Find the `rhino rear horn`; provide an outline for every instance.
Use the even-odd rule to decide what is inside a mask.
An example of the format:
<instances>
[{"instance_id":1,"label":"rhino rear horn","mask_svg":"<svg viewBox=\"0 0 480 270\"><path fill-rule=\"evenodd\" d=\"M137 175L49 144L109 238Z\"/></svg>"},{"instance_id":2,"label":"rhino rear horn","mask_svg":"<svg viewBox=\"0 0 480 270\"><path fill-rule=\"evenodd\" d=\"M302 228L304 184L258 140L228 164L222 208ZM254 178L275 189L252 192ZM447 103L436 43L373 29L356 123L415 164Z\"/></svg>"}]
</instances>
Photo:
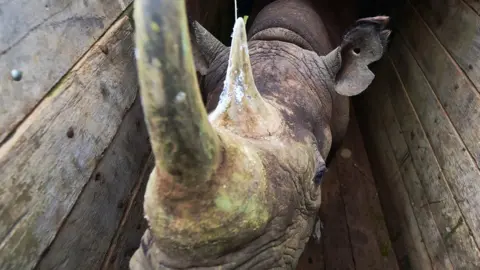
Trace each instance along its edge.
<instances>
[{"instance_id":1,"label":"rhino rear horn","mask_svg":"<svg viewBox=\"0 0 480 270\"><path fill-rule=\"evenodd\" d=\"M234 26L228 66L223 90L221 94L219 102L215 110L208 116L211 122L224 127L235 130L235 133L247 136L256 136L262 134L278 121L269 121L272 119L278 119L275 111L269 104L264 101L257 88L254 81L253 71L250 60L245 25L243 18L238 18Z\"/></svg>"}]
</instances>

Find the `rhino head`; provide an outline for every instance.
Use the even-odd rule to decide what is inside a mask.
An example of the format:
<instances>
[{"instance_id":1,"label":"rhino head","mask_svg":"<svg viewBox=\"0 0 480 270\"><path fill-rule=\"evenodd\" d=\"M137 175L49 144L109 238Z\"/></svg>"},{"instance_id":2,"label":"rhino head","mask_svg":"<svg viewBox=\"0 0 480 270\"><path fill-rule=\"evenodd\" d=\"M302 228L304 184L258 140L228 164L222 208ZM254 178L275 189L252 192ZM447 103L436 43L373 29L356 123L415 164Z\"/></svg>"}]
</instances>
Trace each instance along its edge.
<instances>
[{"instance_id":1,"label":"rhino head","mask_svg":"<svg viewBox=\"0 0 480 270\"><path fill-rule=\"evenodd\" d=\"M243 18L236 19L230 48L223 45L197 22L188 23L184 0L136 0L135 5L135 37L141 99L156 165L150 176L145 194L144 211L149 227L142 238L141 245L130 261L130 269L251 269L294 268L312 232L316 214L320 206L320 180L326 168L325 160L330 151L333 131L331 125L341 98L358 94L367 88L374 76L367 66L380 59L384 52L390 31L384 29L388 18L381 16L359 20L344 36L342 43L326 55L319 55L309 38L283 27L251 27L257 30L248 41ZM202 101L195 70L205 75L205 87L209 93L208 112Z\"/></svg>"}]
</instances>

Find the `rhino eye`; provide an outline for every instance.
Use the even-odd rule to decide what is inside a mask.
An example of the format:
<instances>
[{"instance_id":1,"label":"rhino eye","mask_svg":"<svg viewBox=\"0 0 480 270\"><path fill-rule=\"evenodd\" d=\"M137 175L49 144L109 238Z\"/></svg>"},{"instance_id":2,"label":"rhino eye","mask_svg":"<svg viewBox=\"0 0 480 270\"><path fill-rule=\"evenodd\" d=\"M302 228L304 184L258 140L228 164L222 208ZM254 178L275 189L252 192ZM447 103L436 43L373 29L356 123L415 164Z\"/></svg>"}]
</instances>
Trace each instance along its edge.
<instances>
[{"instance_id":1,"label":"rhino eye","mask_svg":"<svg viewBox=\"0 0 480 270\"><path fill-rule=\"evenodd\" d=\"M315 175L313 180L315 184L319 185L322 181L324 175L326 171L326 167L322 167L320 168L319 168L315 174Z\"/></svg>"},{"instance_id":2,"label":"rhino eye","mask_svg":"<svg viewBox=\"0 0 480 270\"><path fill-rule=\"evenodd\" d=\"M355 48L354 47L353 52L358 55L361 51L361 49L359 48Z\"/></svg>"}]
</instances>

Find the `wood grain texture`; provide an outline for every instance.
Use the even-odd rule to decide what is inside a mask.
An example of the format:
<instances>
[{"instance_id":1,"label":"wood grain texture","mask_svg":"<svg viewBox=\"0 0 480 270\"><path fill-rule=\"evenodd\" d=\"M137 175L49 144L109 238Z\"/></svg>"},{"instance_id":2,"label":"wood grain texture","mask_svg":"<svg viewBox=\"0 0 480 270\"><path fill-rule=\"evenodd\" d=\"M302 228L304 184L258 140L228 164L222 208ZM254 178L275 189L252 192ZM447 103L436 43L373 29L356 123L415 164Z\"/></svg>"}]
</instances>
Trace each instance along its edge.
<instances>
[{"instance_id":1,"label":"wood grain texture","mask_svg":"<svg viewBox=\"0 0 480 270\"><path fill-rule=\"evenodd\" d=\"M399 32L404 39L407 46L415 58L429 83L434 90L435 94L456 130L465 144L467 150L480 168L480 120L480 95L472 84L468 77L465 75L442 45L422 21L421 17L414 10L410 5L406 5L399 10L399 17L402 18L398 25ZM471 56L471 61L480 61L479 55ZM455 36L454 40L459 40L462 36Z\"/></svg>"},{"instance_id":2,"label":"wood grain texture","mask_svg":"<svg viewBox=\"0 0 480 270\"><path fill-rule=\"evenodd\" d=\"M462 0L410 0L416 10L439 40L474 84L479 92L480 90L480 33L479 29L480 23L480 16Z\"/></svg>"},{"instance_id":3,"label":"wood grain texture","mask_svg":"<svg viewBox=\"0 0 480 270\"><path fill-rule=\"evenodd\" d=\"M321 238L320 243L316 243L313 239L310 239L306 246L304 251L301 256L298 262L296 270L326 270L325 266L324 253L324 247L323 238ZM323 235L323 229L322 232Z\"/></svg>"},{"instance_id":4,"label":"wood grain texture","mask_svg":"<svg viewBox=\"0 0 480 270\"><path fill-rule=\"evenodd\" d=\"M383 106L371 106L368 104L384 104L387 100L384 92L386 88L384 82L377 76L373 83L366 93L356 99L357 103L362 104L357 106L359 121L364 124L363 130L365 141L365 145L371 161L373 174L375 178L378 191L383 211L397 259L401 269L432 269L432 265L422 238L417 220L412 208L412 203L403 183L403 177L396 161L396 153L390 143L389 136L385 129L382 117L384 114Z\"/></svg>"},{"instance_id":5,"label":"wood grain texture","mask_svg":"<svg viewBox=\"0 0 480 270\"><path fill-rule=\"evenodd\" d=\"M132 197L131 193L143 177L145 164L150 154L150 145L144 121L140 100L138 96L132 107L126 115L112 142L104 153L103 157L96 167L73 209L58 232L54 241L42 257L36 269L97 269L106 255L109 248L123 217L127 215L132 222L139 222L143 220L142 209L134 215L130 215L129 207ZM130 233L134 235L135 229Z\"/></svg>"},{"instance_id":6,"label":"wood grain texture","mask_svg":"<svg viewBox=\"0 0 480 270\"><path fill-rule=\"evenodd\" d=\"M381 111L383 126L387 134L388 140L395 156L396 164L400 171L399 172L403 180L404 189L411 202L411 207L412 211L408 214L406 219L411 229L416 250L416 255L422 263L418 265L427 264L426 259L431 260L432 269L452 269L452 265L440 234L434 220L423 188L413 165L411 156L404 138L404 134L398 122L389 96L387 95L389 86L385 80L387 78L382 71L378 71L378 81L382 81L381 87L376 87L374 95L380 97L377 104L383 104Z\"/></svg>"},{"instance_id":7,"label":"wood grain texture","mask_svg":"<svg viewBox=\"0 0 480 270\"><path fill-rule=\"evenodd\" d=\"M444 245L443 240L434 220L422 185L413 166L411 155L407 146L404 136L411 136L411 134L404 133L398 122L389 96L390 88L390 84L401 83L397 80L393 80L387 81L389 77L386 73L391 73L395 71L388 67L389 61L381 61L381 65L378 69L376 81L371 90L371 94L368 98L368 101L383 105L378 109L382 112L379 117L384 126L373 127L369 132L374 132L378 129L385 129L388 137L389 145L378 144L377 148L381 151L382 147L387 149L391 146L395 156L396 168L404 181L404 188L411 202L411 207L406 205L403 207L412 214L403 216L402 220L411 223L416 223L419 229L411 230L416 236L414 238L414 243L421 239L429 254L423 254L422 249L418 248L418 254L413 254L413 256L431 258L433 269L453 269L447 252ZM394 189L387 194L396 193ZM376 144L375 139L369 143ZM378 114L378 112L370 112L374 114ZM401 85L395 88L401 88ZM421 232L421 236L417 235ZM395 102L400 102L396 99Z\"/></svg>"},{"instance_id":8,"label":"wood grain texture","mask_svg":"<svg viewBox=\"0 0 480 270\"><path fill-rule=\"evenodd\" d=\"M464 0L466 4L470 6L469 7L473 9L479 16L480 14L480 1L478 0Z\"/></svg>"},{"instance_id":9,"label":"wood grain texture","mask_svg":"<svg viewBox=\"0 0 480 270\"><path fill-rule=\"evenodd\" d=\"M0 24L2 28L0 36L0 78L0 144L4 141L32 111L54 86L105 31L133 0L79 0L63 1L11 0L0 2ZM10 77L11 69L18 69L23 72L22 81L13 81Z\"/></svg>"},{"instance_id":10,"label":"wood grain texture","mask_svg":"<svg viewBox=\"0 0 480 270\"><path fill-rule=\"evenodd\" d=\"M234 1L214 0L186 0L186 6L188 15L193 19L197 21L201 24L219 40L225 44L230 44L232 30L235 21L234 10Z\"/></svg>"},{"instance_id":11,"label":"wood grain texture","mask_svg":"<svg viewBox=\"0 0 480 270\"><path fill-rule=\"evenodd\" d=\"M396 72L392 65L386 65L382 67L389 70L384 72L386 79L389 83L389 93L396 116L402 130L418 176L426 194L426 198L429 205L438 228L441 234L449 255L450 259L455 267L470 269L469 267L477 267L480 258L476 244L464 220L461 209L457 203L435 154L433 147L442 147L437 145L432 146L419 118L415 111L407 92L400 82ZM405 80L409 78L401 77Z\"/></svg>"},{"instance_id":12,"label":"wood grain texture","mask_svg":"<svg viewBox=\"0 0 480 270\"><path fill-rule=\"evenodd\" d=\"M97 44L73 68L62 82L41 103L18 128L15 134L0 147L0 178L3 182L0 191L0 269L30 269L36 265L40 256L51 243L62 225L68 227L71 223L66 222L66 218L90 179L95 178L95 170L115 136L127 112L131 108L138 91L131 36L132 31L126 16L117 22ZM79 204L78 216L74 212L72 217L84 217L86 209L81 210L83 204ZM118 201L114 197L106 199L112 206L116 206ZM108 48L108 54L102 53L101 47ZM120 183L118 191L123 191ZM103 193L106 197L110 193ZM117 172L123 169L116 168Z\"/></svg>"},{"instance_id":13,"label":"wood grain texture","mask_svg":"<svg viewBox=\"0 0 480 270\"><path fill-rule=\"evenodd\" d=\"M480 186L474 184L476 179L480 179L480 172L477 167L475 162L466 150L466 146L461 139L427 81L416 61L402 41L399 36L396 41L392 46L391 58L404 84L409 97L431 145L449 188L460 208L472 233L476 240L477 246L480 241Z\"/></svg>"},{"instance_id":14,"label":"wood grain texture","mask_svg":"<svg viewBox=\"0 0 480 270\"><path fill-rule=\"evenodd\" d=\"M354 261L356 269L376 269L380 270L387 269L398 269L395 253L392 248L385 223L383 214L379 203L378 196L374 181L364 147L362 138L357 125L353 110L351 110L350 121L346 137L342 146L336 156L337 160L336 168L338 179L340 183L342 198L345 205L346 216Z\"/></svg>"},{"instance_id":15,"label":"wood grain texture","mask_svg":"<svg viewBox=\"0 0 480 270\"><path fill-rule=\"evenodd\" d=\"M153 154L150 154L148 161L144 163L142 174L137 180L128 201L126 210L123 216L122 221L110 246L109 251L105 257L101 268L105 270L111 269L122 270L129 270L129 262L131 257L135 251L140 245L140 239L147 227L147 222L143 214L143 208L144 196L147 182L154 165L154 159Z\"/></svg>"},{"instance_id":16,"label":"wood grain texture","mask_svg":"<svg viewBox=\"0 0 480 270\"><path fill-rule=\"evenodd\" d=\"M399 31L390 48L389 56L391 63L383 61L377 70L382 70L376 75L386 82L377 89L375 94L362 101L364 105L368 103L382 104L384 112L379 116L382 120L408 195L412 203L411 207L434 269L478 269L480 265L478 233L480 199L478 181L480 177L479 167L480 151L480 101L478 89L478 72L479 54L478 29L480 21L476 12L462 1L429 1L411 0L399 6L396 16L398 18L396 27ZM380 156L383 149L388 150L389 146L382 146L378 138L372 138L372 142L379 149L376 153L369 151L369 155ZM375 134L374 125L366 129ZM386 91L387 95L379 99L380 93ZM391 196L396 191L384 189ZM400 221L408 220L408 216L403 216Z\"/></svg>"},{"instance_id":17,"label":"wood grain texture","mask_svg":"<svg viewBox=\"0 0 480 270\"><path fill-rule=\"evenodd\" d=\"M328 170L322 183L322 204L320 210L320 219L323 225L322 238L323 237L325 269L355 269L355 265L353 259L352 249L350 241L348 227L345 210L345 206L342 198L340 182L339 182L337 174L336 165L337 160L333 159Z\"/></svg>"}]
</instances>

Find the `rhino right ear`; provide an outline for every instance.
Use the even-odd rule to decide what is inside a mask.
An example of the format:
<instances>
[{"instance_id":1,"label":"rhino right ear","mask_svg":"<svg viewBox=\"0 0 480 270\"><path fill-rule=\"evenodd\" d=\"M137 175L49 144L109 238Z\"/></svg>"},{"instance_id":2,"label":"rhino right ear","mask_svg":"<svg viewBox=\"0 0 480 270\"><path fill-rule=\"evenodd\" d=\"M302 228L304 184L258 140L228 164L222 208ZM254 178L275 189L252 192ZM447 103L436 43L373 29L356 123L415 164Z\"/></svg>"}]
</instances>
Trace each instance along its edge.
<instances>
[{"instance_id":1,"label":"rhino right ear","mask_svg":"<svg viewBox=\"0 0 480 270\"><path fill-rule=\"evenodd\" d=\"M368 65L379 60L383 55L387 47L388 39L391 31L385 29L389 21L389 17L385 16L377 16L357 20L353 26L344 36L341 45L326 56L327 65L335 76L335 91L340 94L346 96L351 96L358 95L367 88L375 77L372 71L369 70Z\"/></svg>"},{"instance_id":2,"label":"rhino right ear","mask_svg":"<svg viewBox=\"0 0 480 270\"><path fill-rule=\"evenodd\" d=\"M218 40L199 23L196 21L189 19L189 29L191 40L192 48L196 70L200 72L201 75L205 75L209 69L210 65L216 57L220 52L228 48Z\"/></svg>"}]
</instances>

